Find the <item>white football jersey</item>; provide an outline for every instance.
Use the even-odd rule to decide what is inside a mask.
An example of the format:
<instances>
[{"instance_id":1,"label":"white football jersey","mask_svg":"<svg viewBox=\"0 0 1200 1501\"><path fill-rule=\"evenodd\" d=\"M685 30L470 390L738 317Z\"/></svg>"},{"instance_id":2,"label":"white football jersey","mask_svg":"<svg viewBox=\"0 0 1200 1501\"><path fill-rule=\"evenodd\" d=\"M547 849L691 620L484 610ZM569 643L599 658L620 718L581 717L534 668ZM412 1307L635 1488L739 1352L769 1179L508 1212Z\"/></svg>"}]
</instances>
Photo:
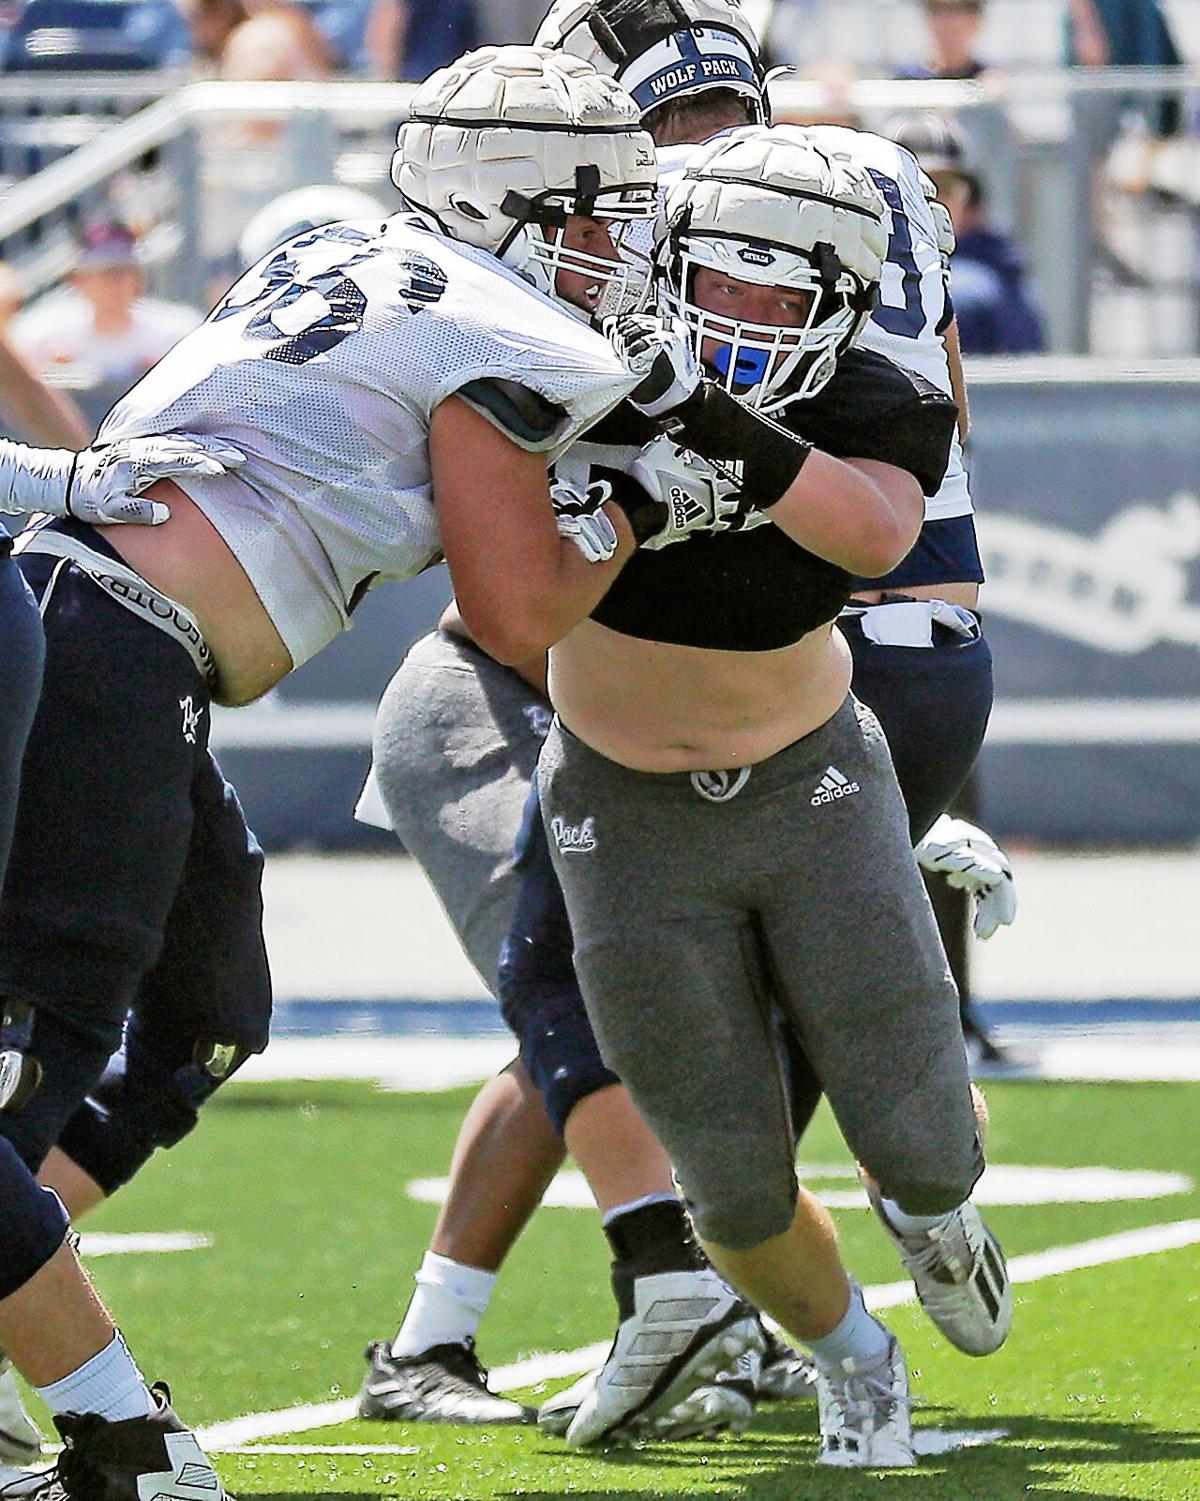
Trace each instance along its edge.
<instances>
[{"instance_id":1,"label":"white football jersey","mask_svg":"<svg viewBox=\"0 0 1200 1501\"><path fill-rule=\"evenodd\" d=\"M944 342L938 330L946 309L945 281L936 228L922 187L918 164L910 152L884 137L843 127L817 126L805 130L826 153L843 155L868 170L887 205L889 238L878 303L857 342L860 346L872 350L917 373L949 395L953 394ZM939 520L973 512L961 445L956 434L953 440L945 480L935 496L926 499L926 520ZM658 148L660 199L683 172L697 146L687 145Z\"/></svg>"},{"instance_id":2,"label":"white football jersey","mask_svg":"<svg viewBox=\"0 0 1200 1501\"><path fill-rule=\"evenodd\" d=\"M946 311L945 275L934 221L925 195L917 160L908 150L881 136L844 127L816 126L807 131L824 151L845 155L868 171L887 204L889 238L878 302L857 343L913 371L949 395L953 395L947 355L939 328ZM935 496L926 500L927 521L969 514L973 511L960 441L955 434L944 482Z\"/></svg>"},{"instance_id":3,"label":"white football jersey","mask_svg":"<svg viewBox=\"0 0 1200 1501\"><path fill-rule=\"evenodd\" d=\"M427 441L432 411L448 397L459 392L518 443L554 456L621 399L635 383L606 340L484 252L448 239L405 214L390 218L338 223L305 233L270 254L241 278L201 326L177 345L110 413L99 432L101 441L165 432L216 437L244 451L248 462L234 474L210 479L185 478L181 483L237 556L298 666L349 625L350 611L366 589L382 579L411 577L441 557L432 491ZM508 389L489 385L482 405L471 383L510 382Z\"/></svg>"}]
</instances>

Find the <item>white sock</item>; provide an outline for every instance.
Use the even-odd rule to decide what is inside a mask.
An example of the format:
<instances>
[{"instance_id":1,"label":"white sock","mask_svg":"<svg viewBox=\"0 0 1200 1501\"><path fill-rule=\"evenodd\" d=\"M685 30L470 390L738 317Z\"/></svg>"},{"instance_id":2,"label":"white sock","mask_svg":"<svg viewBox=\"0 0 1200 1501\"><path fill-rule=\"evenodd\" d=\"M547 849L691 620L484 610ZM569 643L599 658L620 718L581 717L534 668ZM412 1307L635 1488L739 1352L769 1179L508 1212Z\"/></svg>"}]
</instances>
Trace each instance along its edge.
<instances>
[{"instance_id":1,"label":"white sock","mask_svg":"<svg viewBox=\"0 0 1200 1501\"><path fill-rule=\"evenodd\" d=\"M803 1341L819 1363L828 1367L840 1367L844 1360L852 1359L857 1363L869 1365L885 1355L889 1347L890 1337L887 1329L866 1310L861 1289L852 1283L849 1308L840 1323L825 1337Z\"/></svg>"},{"instance_id":2,"label":"white sock","mask_svg":"<svg viewBox=\"0 0 1200 1501\"><path fill-rule=\"evenodd\" d=\"M930 1216L917 1216L906 1213L900 1206L890 1199L884 1198L881 1201L885 1216L890 1225L901 1235L912 1235L925 1234L946 1224L956 1211Z\"/></svg>"},{"instance_id":3,"label":"white sock","mask_svg":"<svg viewBox=\"0 0 1200 1501\"><path fill-rule=\"evenodd\" d=\"M37 1390L54 1415L95 1413L106 1421L115 1422L147 1415L155 1409L154 1401L119 1331L108 1346L67 1376Z\"/></svg>"},{"instance_id":4,"label":"white sock","mask_svg":"<svg viewBox=\"0 0 1200 1501\"><path fill-rule=\"evenodd\" d=\"M489 1303L497 1274L470 1267L427 1250L415 1279L417 1287L392 1346L392 1354L398 1357L420 1354L434 1346L447 1343L464 1344L474 1337Z\"/></svg>"},{"instance_id":5,"label":"white sock","mask_svg":"<svg viewBox=\"0 0 1200 1501\"><path fill-rule=\"evenodd\" d=\"M678 1195L665 1191L660 1191L642 1196L634 1200L617 1206L605 1212L602 1217L602 1226L607 1227L616 1217L659 1202L674 1203L678 1202Z\"/></svg>"}]
</instances>

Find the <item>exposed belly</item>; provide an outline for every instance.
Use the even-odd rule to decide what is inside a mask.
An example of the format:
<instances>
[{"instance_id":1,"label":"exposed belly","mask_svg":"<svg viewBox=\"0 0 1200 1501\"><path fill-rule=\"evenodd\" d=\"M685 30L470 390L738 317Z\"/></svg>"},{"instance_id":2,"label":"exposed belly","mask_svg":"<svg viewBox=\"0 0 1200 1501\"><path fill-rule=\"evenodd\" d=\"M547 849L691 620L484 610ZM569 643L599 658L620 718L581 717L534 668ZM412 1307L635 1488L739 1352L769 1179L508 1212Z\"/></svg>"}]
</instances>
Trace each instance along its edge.
<instances>
[{"instance_id":1,"label":"exposed belly","mask_svg":"<svg viewBox=\"0 0 1200 1501\"><path fill-rule=\"evenodd\" d=\"M214 656L221 682L213 698L226 705L243 705L261 696L290 672L293 662L252 584L228 546L192 500L170 480L160 480L146 493L170 505L171 518L158 528L126 525L101 528L108 543L147 581L192 612Z\"/></svg>"},{"instance_id":2,"label":"exposed belly","mask_svg":"<svg viewBox=\"0 0 1200 1501\"><path fill-rule=\"evenodd\" d=\"M723 652L643 641L623 635L587 620L551 650L550 695L565 724L590 746L622 765L651 772L727 769L760 762L824 724L842 703L850 685L851 658L843 637L833 626L823 626L787 649L758 653Z\"/></svg>"}]
</instances>

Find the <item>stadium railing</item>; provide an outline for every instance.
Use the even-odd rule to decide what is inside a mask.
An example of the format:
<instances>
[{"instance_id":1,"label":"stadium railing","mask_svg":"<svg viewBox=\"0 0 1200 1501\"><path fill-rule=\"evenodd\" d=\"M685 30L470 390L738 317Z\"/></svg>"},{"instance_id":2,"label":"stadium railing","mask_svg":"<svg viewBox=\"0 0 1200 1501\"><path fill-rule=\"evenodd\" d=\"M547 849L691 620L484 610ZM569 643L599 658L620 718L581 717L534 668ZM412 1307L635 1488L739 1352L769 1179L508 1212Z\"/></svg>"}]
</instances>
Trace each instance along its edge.
<instances>
[{"instance_id":1,"label":"stadium railing","mask_svg":"<svg viewBox=\"0 0 1200 1501\"><path fill-rule=\"evenodd\" d=\"M1015 73L997 86L966 82L859 80L833 96L823 83L786 78L771 86L777 117L809 119L850 112L868 128L880 129L900 112L931 109L956 116L966 136L970 163L983 168L994 221L1013 228L1028 257L1033 287L1045 311L1050 351L1136 357L1180 357L1200 351L1200 299L1196 252L1200 199L1200 140L1185 131L1163 141L1150 129L1164 97L1177 101L1180 119L1194 122L1200 91L1200 68ZM333 81L320 83L196 83L171 91L58 158L0 196L0 255L23 263L104 196L115 179L149 163L163 222L154 275L159 290L200 304L209 300L215 283L235 276L237 234L258 206L279 192L305 183L343 181L393 197L387 174L394 130L412 90L403 84ZM103 99L136 99L150 80L119 86L58 79L48 100L70 98L72 86L99 119ZM53 135L53 114L42 129ZM28 282L39 277L23 264Z\"/></svg>"}]
</instances>

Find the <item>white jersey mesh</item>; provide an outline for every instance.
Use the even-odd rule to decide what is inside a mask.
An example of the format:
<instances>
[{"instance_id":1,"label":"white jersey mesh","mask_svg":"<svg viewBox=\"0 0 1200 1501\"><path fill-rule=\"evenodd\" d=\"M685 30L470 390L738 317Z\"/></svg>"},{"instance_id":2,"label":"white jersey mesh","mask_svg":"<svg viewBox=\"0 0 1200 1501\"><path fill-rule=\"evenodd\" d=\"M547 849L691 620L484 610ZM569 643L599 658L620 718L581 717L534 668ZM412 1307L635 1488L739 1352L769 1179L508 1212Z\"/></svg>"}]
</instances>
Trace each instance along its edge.
<instances>
[{"instance_id":1,"label":"white jersey mesh","mask_svg":"<svg viewBox=\"0 0 1200 1501\"><path fill-rule=\"evenodd\" d=\"M308 232L275 251L240 279L222 303L115 407L101 428L101 439L170 432L218 437L243 450L248 463L233 476L184 480L184 487L225 540L253 583L297 666L349 625L349 610L364 588L381 579L411 577L439 559L440 544L431 491L427 431L436 406L478 378L510 379L555 405L563 414L550 435L521 443L555 456L575 435L607 412L635 384L605 340L484 253L458 244L402 215L383 221L352 221Z\"/></svg>"},{"instance_id":2,"label":"white jersey mesh","mask_svg":"<svg viewBox=\"0 0 1200 1501\"><path fill-rule=\"evenodd\" d=\"M845 155L870 171L888 205L889 244L881 280L880 301L856 343L918 374L948 394L953 395L944 342L938 330L946 305L944 277L935 225L920 182L920 170L913 155L885 137L842 127L822 126L808 129L819 146ZM946 476L936 495L926 498L926 520L937 520L973 513L961 444L954 436ZM698 148L692 144L658 148L660 203Z\"/></svg>"}]
</instances>

